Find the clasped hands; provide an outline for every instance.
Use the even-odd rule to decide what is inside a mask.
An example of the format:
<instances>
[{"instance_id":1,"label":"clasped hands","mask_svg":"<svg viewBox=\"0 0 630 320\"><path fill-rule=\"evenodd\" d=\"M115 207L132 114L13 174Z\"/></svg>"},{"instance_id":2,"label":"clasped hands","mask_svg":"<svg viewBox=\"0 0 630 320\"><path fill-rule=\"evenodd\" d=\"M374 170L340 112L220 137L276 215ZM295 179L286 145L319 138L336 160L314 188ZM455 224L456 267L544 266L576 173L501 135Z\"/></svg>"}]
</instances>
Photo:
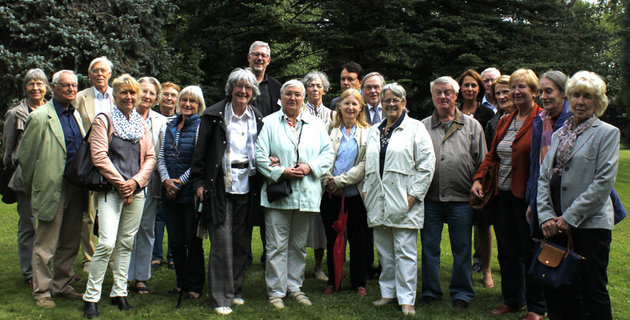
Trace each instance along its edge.
<instances>
[{"instance_id":1,"label":"clasped hands","mask_svg":"<svg viewBox=\"0 0 630 320\"><path fill-rule=\"evenodd\" d=\"M306 176L311 173L311 166L305 163L299 163L292 167L286 167L281 176L286 179L297 179L302 178ZM269 166L274 167L280 164L278 157L274 156L269 156L270 162Z\"/></svg>"},{"instance_id":2,"label":"clasped hands","mask_svg":"<svg viewBox=\"0 0 630 320\"><path fill-rule=\"evenodd\" d=\"M542 231L545 238L549 238L554 236L557 234L568 233L570 229L570 225L561 217L555 217L544 222L541 226Z\"/></svg>"},{"instance_id":3,"label":"clasped hands","mask_svg":"<svg viewBox=\"0 0 630 320\"><path fill-rule=\"evenodd\" d=\"M124 205L128 205L132 203L133 201L133 193L135 192L138 187L138 185L135 180L131 179L129 179L118 185L117 190L120 195L124 198Z\"/></svg>"}]
</instances>

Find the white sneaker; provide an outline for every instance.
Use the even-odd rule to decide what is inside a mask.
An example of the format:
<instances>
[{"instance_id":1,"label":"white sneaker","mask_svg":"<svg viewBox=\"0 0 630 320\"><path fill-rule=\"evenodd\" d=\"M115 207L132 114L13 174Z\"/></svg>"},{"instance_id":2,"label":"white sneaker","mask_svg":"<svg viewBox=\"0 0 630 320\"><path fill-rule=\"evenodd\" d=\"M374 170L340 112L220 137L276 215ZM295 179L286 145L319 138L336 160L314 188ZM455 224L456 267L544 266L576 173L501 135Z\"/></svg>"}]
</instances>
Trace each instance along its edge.
<instances>
[{"instance_id":1,"label":"white sneaker","mask_svg":"<svg viewBox=\"0 0 630 320\"><path fill-rule=\"evenodd\" d=\"M325 274L323 270L319 270L314 272L314 275L317 280L323 281L325 282L329 280L328 276Z\"/></svg>"},{"instance_id":2,"label":"white sneaker","mask_svg":"<svg viewBox=\"0 0 630 320\"><path fill-rule=\"evenodd\" d=\"M233 300L233 304L239 306L243 305L245 304L245 300L242 298L234 298Z\"/></svg>"},{"instance_id":3,"label":"white sneaker","mask_svg":"<svg viewBox=\"0 0 630 320\"><path fill-rule=\"evenodd\" d=\"M232 313L232 309L229 307L217 307L213 309L217 314L222 315L228 315Z\"/></svg>"}]
</instances>

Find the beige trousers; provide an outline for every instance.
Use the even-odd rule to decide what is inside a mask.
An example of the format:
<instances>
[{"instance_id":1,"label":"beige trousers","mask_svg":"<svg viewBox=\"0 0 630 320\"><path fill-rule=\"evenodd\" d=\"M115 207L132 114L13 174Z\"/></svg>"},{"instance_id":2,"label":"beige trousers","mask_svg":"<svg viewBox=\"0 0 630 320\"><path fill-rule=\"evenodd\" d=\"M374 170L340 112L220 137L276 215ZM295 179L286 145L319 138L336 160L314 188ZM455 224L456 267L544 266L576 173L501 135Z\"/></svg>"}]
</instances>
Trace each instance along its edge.
<instances>
[{"instance_id":1,"label":"beige trousers","mask_svg":"<svg viewBox=\"0 0 630 320\"><path fill-rule=\"evenodd\" d=\"M62 189L60 202L53 220L49 221L38 220L38 224L35 233L32 264L33 272L34 299L40 299L46 297L50 297L54 294L68 292L74 290L70 285L74 279L73 263L79 249L82 215L87 194L83 189L64 182Z\"/></svg>"},{"instance_id":2,"label":"beige trousers","mask_svg":"<svg viewBox=\"0 0 630 320\"><path fill-rule=\"evenodd\" d=\"M91 262L95 247L98 241L98 237L94 235L93 231L96 212L96 200L93 192L90 192L88 203L88 210L85 211L83 215L81 234L81 246L83 255L83 259L82 263Z\"/></svg>"}]
</instances>

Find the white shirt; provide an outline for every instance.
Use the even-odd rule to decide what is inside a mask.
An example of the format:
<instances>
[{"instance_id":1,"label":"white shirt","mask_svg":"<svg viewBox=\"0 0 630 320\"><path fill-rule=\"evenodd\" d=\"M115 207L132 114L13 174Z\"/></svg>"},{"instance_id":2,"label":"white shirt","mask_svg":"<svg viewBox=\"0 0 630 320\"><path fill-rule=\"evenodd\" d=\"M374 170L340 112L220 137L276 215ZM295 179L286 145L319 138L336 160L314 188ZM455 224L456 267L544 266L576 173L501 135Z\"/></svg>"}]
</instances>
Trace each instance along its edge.
<instances>
[{"instance_id":1,"label":"white shirt","mask_svg":"<svg viewBox=\"0 0 630 320\"><path fill-rule=\"evenodd\" d=\"M113 101L110 100L113 99L113 92L112 88L108 86L108 88L104 95L94 87L93 88L95 96L95 115L98 115L100 113L104 113L109 114L112 104L113 106Z\"/></svg>"},{"instance_id":2,"label":"white shirt","mask_svg":"<svg viewBox=\"0 0 630 320\"><path fill-rule=\"evenodd\" d=\"M253 116L251 109L247 109L241 116L238 116L232 112L232 116L228 126L229 135L228 140L230 144L230 156L231 164L249 163L247 152L248 126L248 121ZM234 194L245 194L249 192L248 174L249 172L248 168L231 168L232 183L230 187L226 187L226 192Z\"/></svg>"},{"instance_id":3,"label":"white shirt","mask_svg":"<svg viewBox=\"0 0 630 320\"><path fill-rule=\"evenodd\" d=\"M496 106L489 102L486 98L485 93L482 99L482 105L484 105L491 109L495 114L497 111L497 110Z\"/></svg>"}]
</instances>

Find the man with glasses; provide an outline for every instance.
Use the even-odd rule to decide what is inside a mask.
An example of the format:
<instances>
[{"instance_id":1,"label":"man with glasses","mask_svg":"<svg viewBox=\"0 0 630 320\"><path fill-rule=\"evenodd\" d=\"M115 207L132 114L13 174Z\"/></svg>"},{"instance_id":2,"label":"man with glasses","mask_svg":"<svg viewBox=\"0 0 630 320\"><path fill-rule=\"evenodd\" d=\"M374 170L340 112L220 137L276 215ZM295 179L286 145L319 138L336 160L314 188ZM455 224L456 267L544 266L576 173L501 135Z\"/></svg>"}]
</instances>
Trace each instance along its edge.
<instances>
[{"instance_id":1,"label":"man with glasses","mask_svg":"<svg viewBox=\"0 0 630 320\"><path fill-rule=\"evenodd\" d=\"M256 77L259 84L260 95L255 98L253 105L261 112L264 117L276 111L280 110L280 93L281 83L266 74L266 70L271 60L271 54L269 44L262 41L256 41L251 44L247 58L249 63L249 67Z\"/></svg>"},{"instance_id":2,"label":"man with glasses","mask_svg":"<svg viewBox=\"0 0 630 320\"><path fill-rule=\"evenodd\" d=\"M367 111L366 114L366 121L372 125L380 123L383 118L383 113L381 101L381 90L385 83L384 77L379 72L371 72L366 75L361 82L362 95L366 104Z\"/></svg>"},{"instance_id":3,"label":"man with glasses","mask_svg":"<svg viewBox=\"0 0 630 320\"><path fill-rule=\"evenodd\" d=\"M77 78L73 71L61 70L53 75L52 91L53 99L31 113L27 119L24 135L18 150L18 160L22 169L22 175L26 193L31 194L32 214L38 221L35 233L32 264L33 272L33 298L38 306L44 308L54 308L53 295L77 299L81 299L82 295L74 290L71 284L75 281L73 264L80 244L81 220L86 194L82 188L67 183L63 178L63 173L81 144L84 133L81 117L72 104L77 92Z\"/></svg>"},{"instance_id":4,"label":"man with glasses","mask_svg":"<svg viewBox=\"0 0 630 320\"><path fill-rule=\"evenodd\" d=\"M78 93L74 104L83 121L83 126L87 132L90 127L95 117L100 113L109 113L114 104L112 88L107 84L111 76L112 63L107 57L104 56L93 59L88 68L88 76L92 82L93 86L83 90ZM81 245L83 253L83 270L89 273L89 267L98 239L93 232L94 222L96 210L93 204L92 198L90 195L89 206L89 210L86 211L83 218L81 236Z\"/></svg>"},{"instance_id":5,"label":"man with glasses","mask_svg":"<svg viewBox=\"0 0 630 320\"><path fill-rule=\"evenodd\" d=\"M491 67L482 71L480 75L481 75L482 80L485 91L485 94L482 100L482 105L483 105L491 109L496 113L497 111L496 105L496 101L494 100L493 95L491 91L491 86L493 82L501 76L501 72L497 69L493 67Z\"/></svg>"},{"instance_id":6,"label":"man with glasses","mask_svg":"<svg viewBox=\"0 0 630 320\"><path fill-rule=\"evenodd\" d=\"M343 65L340 77L340 83L342 92L348 89L353 88L360 91L361 89L361 79L363 76L363 69L360 64L353 61L349 61ZM332 99L330 106L330 110L335 110L338 101L338 97Z\"/></svg>"}]
</instances>

